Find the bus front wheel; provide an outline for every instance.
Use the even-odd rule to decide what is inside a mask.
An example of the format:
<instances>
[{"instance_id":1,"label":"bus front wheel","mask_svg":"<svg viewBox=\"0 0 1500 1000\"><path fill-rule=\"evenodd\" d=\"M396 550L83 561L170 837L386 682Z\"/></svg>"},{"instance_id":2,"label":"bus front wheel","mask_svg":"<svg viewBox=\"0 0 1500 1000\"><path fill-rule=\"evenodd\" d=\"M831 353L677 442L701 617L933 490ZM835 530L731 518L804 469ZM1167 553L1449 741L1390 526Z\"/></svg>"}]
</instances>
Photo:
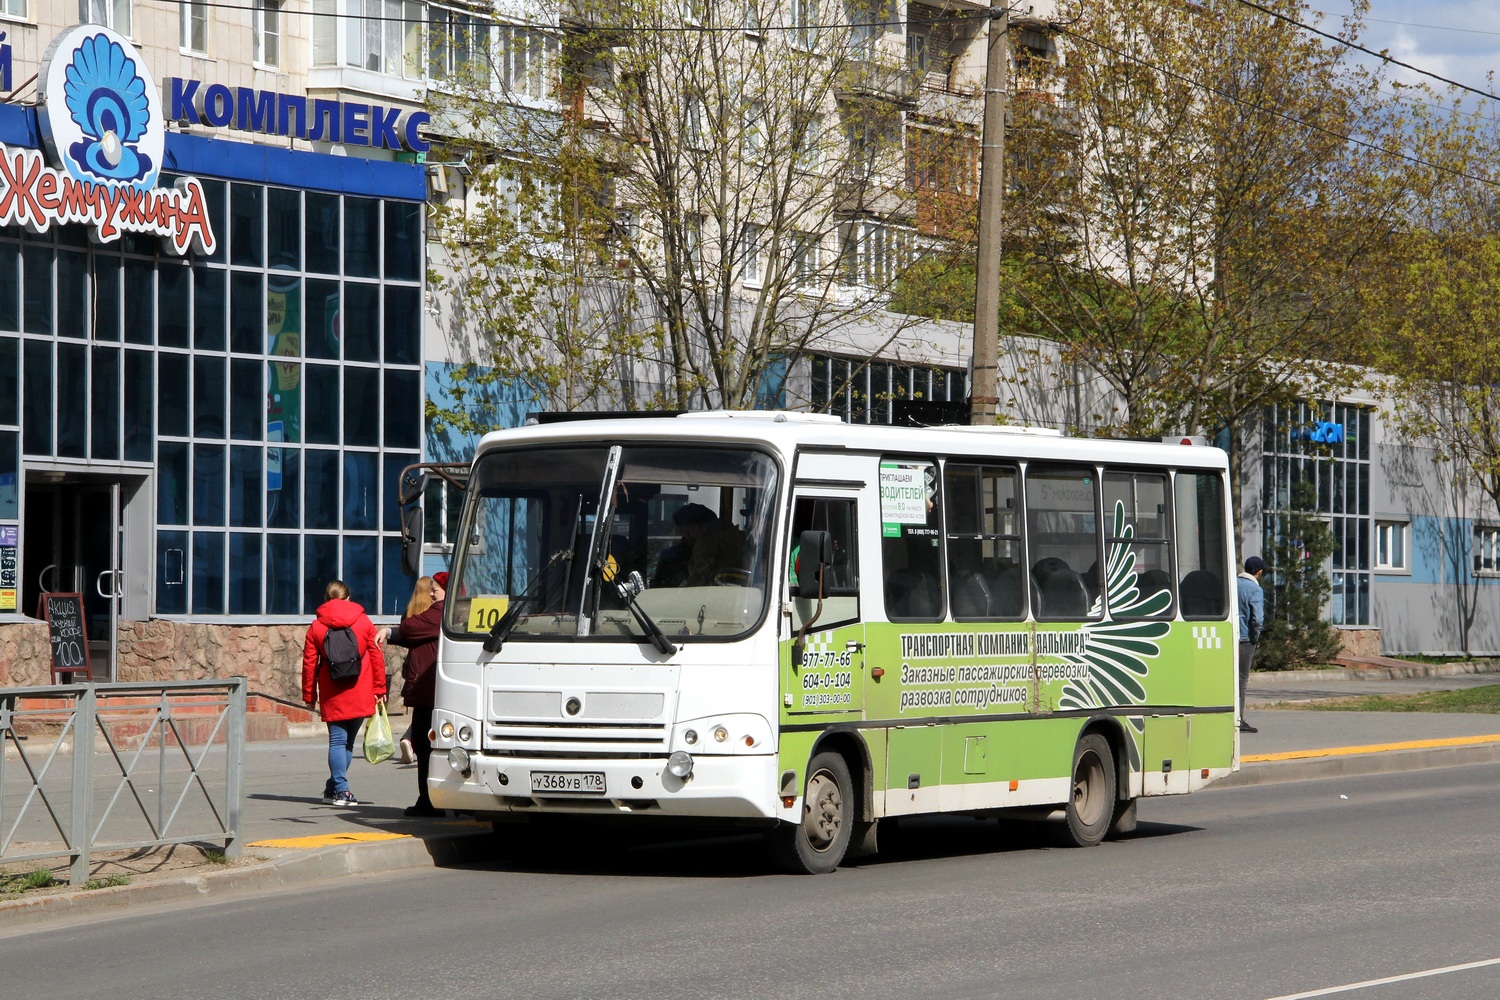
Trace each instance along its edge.
<instances>
[{"instance_id":1,"label":"bus front wheel","mask_svg":"<svg viewBox=\"0 0 1500 1000\"><path fill-rule=\"evenodd\" d=\"M1116 791L1116 777L1113 757L1107 740L1099 733L1088 733L1079 740L1073 756L1071 792L1065 808L1065 828L1068 842L1080 848L1098 844L1108 831L1114 818Z\"/></svg>"},{"instance_id":2,"label":"bus front wheel","mask_svg":"<svg viewBox=\"0 0 1500 1000\"><path fill-rule=\"evenodd\" d=\"M771 834L772 855L780 867L794 874L821 874L835 871L848 849L854 823L852 782L847 764L840 754L825 752L814 756L810 763L803 799L802 817L799 824L781 823Z\"/></svg>"}]
</instances>

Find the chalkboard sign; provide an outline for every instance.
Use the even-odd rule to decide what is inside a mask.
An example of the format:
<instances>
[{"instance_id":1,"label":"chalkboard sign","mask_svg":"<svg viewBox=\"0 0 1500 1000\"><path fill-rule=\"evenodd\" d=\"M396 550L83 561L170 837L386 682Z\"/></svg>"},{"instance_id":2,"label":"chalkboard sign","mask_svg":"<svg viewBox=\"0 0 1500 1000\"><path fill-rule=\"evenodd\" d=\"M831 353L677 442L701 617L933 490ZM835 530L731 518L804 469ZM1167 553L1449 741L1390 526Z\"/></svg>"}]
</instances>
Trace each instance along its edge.
<instances>
[{"instance_id":1,"label":"chalkboard sign","mask_svg":"<svg viewBox=\"0 0 1500 1000\"><path fill-rule=\"evenodd\" d=\"M47 621L51 651L51 670L53 675L72 673L84 673L92 679L86 623L82 593L43 593L39 600L40 607L38 616Z\"/></svg>"}]
</instances>

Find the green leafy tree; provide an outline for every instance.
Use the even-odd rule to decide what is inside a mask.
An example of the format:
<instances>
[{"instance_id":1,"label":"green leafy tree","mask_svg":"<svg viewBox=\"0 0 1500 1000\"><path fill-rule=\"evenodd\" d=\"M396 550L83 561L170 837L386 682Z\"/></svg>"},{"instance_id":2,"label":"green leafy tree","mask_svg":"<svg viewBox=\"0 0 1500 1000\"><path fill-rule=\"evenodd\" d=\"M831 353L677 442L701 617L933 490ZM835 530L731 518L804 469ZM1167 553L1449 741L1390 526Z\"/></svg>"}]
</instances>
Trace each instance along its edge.
<instances>
[{"instance_id":1,"label":"green leafy tree","mask_svg":"<svg viewBox=\"0 0 1500 1000\"><path fill-rule=\"evenodd\" d=\"M916 90L903 39L882 6L854 2L816 14L813 5L754 3L730 5L651 0L622 6L600 0L575 0L560 8L537 3L533 20L561 26L542 32L551 67L544 100L524 100L494 83L502 68L478 65L467 88L447 87L434 118L452 157L461 150L474 168L471 190L435 220L443 250L434 281L457 331L472 333L472 365L458 372L460 384L488 378L527 385L537 396L579 407L752 408L774 393L786 362L813 349L869 356L898 341L914 320L886 309L897 272L925 252L911 225L917 211L904 157L904 120Z\"/></svg>"},{"instance_id":2,"label":"green leafy tree","mask_svg":"<svg viewBox=\"0 0 1500 1000\"><path fill-rule=\"evenodd\" d=\"M1268 576L1266 624L1255 653L1255 666L1260 669L1282 670L1331 661L1342 649L1337 631L1324 616L1332 585L1326 565L1336 548L1332 528L1315 512L1315 491L1312 484L1304 481L1293 486L1288 510L1280 517L1268 548L1268 573L1262 576L1263 587Z\"/></svg>"}]
</instances>

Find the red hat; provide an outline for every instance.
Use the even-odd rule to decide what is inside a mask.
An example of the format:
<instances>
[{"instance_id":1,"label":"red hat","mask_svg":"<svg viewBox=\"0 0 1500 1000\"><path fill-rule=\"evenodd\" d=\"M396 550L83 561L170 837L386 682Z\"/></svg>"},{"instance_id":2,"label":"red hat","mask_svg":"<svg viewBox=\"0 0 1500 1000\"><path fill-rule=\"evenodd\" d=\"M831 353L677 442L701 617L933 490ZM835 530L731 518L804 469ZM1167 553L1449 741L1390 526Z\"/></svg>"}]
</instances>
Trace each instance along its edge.
<instances>
[{"instance_id":1,"label":"red hat","mask_svg":"<svg viewBox=\"0 0 1500 1000\"><path fill-rule=\"evenodd\" d=\"M449 578L449 573L444 570L434 574L432 578L434 583L446 591Z\"/></svg>"}]
</instances>

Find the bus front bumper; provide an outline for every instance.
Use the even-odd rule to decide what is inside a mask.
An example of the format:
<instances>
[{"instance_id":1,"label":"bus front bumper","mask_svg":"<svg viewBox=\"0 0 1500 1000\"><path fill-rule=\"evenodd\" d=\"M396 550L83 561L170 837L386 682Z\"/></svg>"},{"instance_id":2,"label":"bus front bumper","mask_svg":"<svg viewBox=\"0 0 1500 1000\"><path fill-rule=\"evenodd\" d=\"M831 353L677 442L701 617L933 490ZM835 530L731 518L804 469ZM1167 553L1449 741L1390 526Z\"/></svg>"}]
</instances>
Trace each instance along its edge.
<instances>
[{"instance_id":1,"label":"bus front bumper","mask_svg":"<svg viewBox=\"0 0 1500 1000\"><path fill-rule=\"evenodd\" d=\"M737 819L774 819L784 814L776 797L778 775L775 755L694 756L692 771L685 779L668 772L666 759L563 759L490 756L474 751L467 755L468 775L459 770L447 752L435 750L431 761L428 788L434 807L479 815L502 813L640 814L677 817Z\"/></svg>"}]
</instances>

